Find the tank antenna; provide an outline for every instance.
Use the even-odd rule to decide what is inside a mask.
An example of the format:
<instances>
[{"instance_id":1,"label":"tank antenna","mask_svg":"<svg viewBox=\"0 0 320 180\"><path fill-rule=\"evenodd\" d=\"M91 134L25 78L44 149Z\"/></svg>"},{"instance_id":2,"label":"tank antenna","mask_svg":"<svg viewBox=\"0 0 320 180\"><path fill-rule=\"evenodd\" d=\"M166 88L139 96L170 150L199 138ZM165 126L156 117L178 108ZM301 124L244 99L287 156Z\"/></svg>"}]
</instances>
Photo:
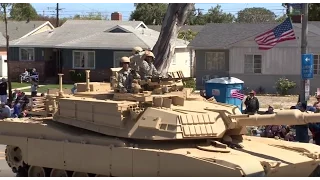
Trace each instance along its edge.
<instances>
[{"instance_id":1,"label":"tank antenna","mask_svg":"<svg viewBox=\"0 0 320 180\"><path fill-rule=\"evenodd\" d=\"M58 74L59 78L59 97L63 97L64 95L63 96L62 82L62 76L65 74Z\"/></svg>"},{"instance_id":2,"label":"tank antenna","mask_svg":"<svg viewBox=\"0 0 320 180\"><path fill-rule=\"evenodd\" d=\"M86 91L89 92L90 92L90 88L89 84L90 82L90 70L86 70Z\"/></svg>"}]
</instances>

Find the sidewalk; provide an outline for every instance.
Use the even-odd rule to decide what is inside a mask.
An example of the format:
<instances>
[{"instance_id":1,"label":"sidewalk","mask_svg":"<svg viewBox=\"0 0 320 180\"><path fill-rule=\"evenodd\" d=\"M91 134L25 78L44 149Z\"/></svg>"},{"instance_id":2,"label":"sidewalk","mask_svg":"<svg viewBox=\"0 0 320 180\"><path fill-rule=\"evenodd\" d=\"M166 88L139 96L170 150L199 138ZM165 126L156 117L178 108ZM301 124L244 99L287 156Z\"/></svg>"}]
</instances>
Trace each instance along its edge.
<instances>
[{"instance_id":1,"label":"sidewalk","mask_svg":"<svg viewBox=\"0 0 320 180\"><path fill-rule=\"evenodd\" d=\"M29 86L25 86L27 87L15 88L18 90L30 89L32 87ZM42 87L46 85L44 85L38 85L38 87Z\"/></svg>"},{"instance_id":2,"label":"sidewalk","mask_svg":"<svg viewBox=\"0 0 320 180\"><path fill-rule=\"evenodd\" d=\"M32 88L29 86L25 86L27 87L16 88L11 90L14 92L15 89L20 90L28 89ZM31 92L30 91L27 91L23 93L26 93L24 94L31 96ZM44 85L37 85L40 87L46 86ZM8 90L7 89L7 91L8 91Z\"/></svg>"}]
</instances>

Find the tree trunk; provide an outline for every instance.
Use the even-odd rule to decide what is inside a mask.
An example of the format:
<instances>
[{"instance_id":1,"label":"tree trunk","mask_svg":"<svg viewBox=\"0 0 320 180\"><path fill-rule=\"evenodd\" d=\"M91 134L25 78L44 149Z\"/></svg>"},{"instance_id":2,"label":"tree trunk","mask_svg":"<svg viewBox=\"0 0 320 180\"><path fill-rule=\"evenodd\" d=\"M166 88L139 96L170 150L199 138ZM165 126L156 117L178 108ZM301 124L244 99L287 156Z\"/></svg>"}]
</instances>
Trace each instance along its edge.
<instances>
[{"instance_id":1,"label":"tree trunk","mask_svg":"<svg viewBox=\"0 0 320 180\"><path fill-rule=\"evenodd\" d=\"M5 28L6 42L7 58L7 75L8 73L7 77L8 81L7 80L8 85L9 97L9 102L13 101L12 100L12 88L11 84L10 69L10 64L8 58L9 60L9 38L8 31L7 14L7 6L5 5L3 5L4 14Z\"/></svg>"},{"instance_id":2,"label":"tree trunk","mask_svg":"<svg viewBox=\"0 0 320 180\"><path fill-rule=\"evenodd\" d=\"M170 66L175 49L175 42L177 39L178 33L181 28L184 24L189 14L192 10L194 3L170 3L167 10L166 14L164 18L159 37L154 47L153 48L153 52L155 56L155 65L157 69L161 74L163 76L167 76L167 73Z\"/></svg>"}]
</instances>

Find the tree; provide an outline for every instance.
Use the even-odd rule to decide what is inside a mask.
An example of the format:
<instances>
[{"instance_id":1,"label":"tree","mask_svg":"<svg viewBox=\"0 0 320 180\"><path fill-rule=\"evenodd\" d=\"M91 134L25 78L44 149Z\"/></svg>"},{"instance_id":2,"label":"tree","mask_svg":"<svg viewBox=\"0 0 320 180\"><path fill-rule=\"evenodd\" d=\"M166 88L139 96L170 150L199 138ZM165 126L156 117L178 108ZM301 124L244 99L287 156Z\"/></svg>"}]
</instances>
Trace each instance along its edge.
<instances>
[{"instance_id":1,"label":"tree","mask_svg":"<svg viewBox=\"0 0 320 180\"><path fill-rule=\"evenodd\" d=\"M178 38L181 39L189 41L192 41L194 38L198 33L196 32L194 32L189 29L186 31L179 31Z\"/></svg>"},{"instance_id":2,"label":"tree","mask_svg":"<svg viewBox=\"0 0 320 180\"><path fill-rule=\"evenodd\" d=\"M194 25L195 18L197 14L196 9L194 4L191 8L191 11L189 13L185 22L186 25Z\"/></svg>"},{"instance_id":3,"label":"tree","mask_svg":"<svg viewBox=\"0 0 320 180\"><path fill-rule=\"evenodd\" d=\"M11 19L19 21L27 20L27 19L31 20L35 19L38 15L36 11L32 6L30 3L13 3L10 13L10 15Z\"/></svg>"},{"instance_id":4,"label":"tree","mask_svg":"<svg viewBox=\"0 0 320 180\"><path fill-rule=\"evenodd\" d=\"M106 18L107 17L103 17L103 15L99 12L97 13L90 13L87 15L82 15L84 16L78 15L76 15L72 18L75 19L80 20L78 19L85 20L105 20Z\"/></svg>"},{"instance_id":5,"label":"tree","mask_svg":"<svg viewBox=\"0 0 320 180\"><path fill-rule=\"evenodd\" d=\"M44 21L48 21L52 24L55 25L57 20L56 17L52 16L45 16L39 15L34 19L31 20ZM66 19L68 18L64 18L60 19L59 17L59 27L68 20Z\"/></svg>"},{"instance_id":6,"label":"tree","mask_svg":"<svg viewBox=\"0 0 320 180\"><path fill-rule=\"evenodd\" d=\"M138 3L135 5L136 9L131 13L130 18L130 20L143 21L145 24L150 25L161 25L163 20L164 15L165 16L168 5L164 3Z\"/></svg>"},{"instance_id":7,"label":"tree","mask_svg":"<svg viewBox=\"0 0 320 180\"><path fill-rule=\"evenodd\" d=\"M308 8L308 20L311 21L320 21L320 3L309 3Z\"/></svg>"},{"instance_id":8,"label":"tree","mask_svg":"<svg viewBox=\"0 0 320 180\"><path fill-rule=\"evenodd\" d=\"M238 16L236 20L236 22L243 23L255 23L272 22L276 22L276 15L271 11L265 8L246 8L238 12Z\"/></svg>"},{"instance_id":9,"label":"tree","mask_svg":"<svg viewBox=\"0 0 320 180\"><path fill-rule=\"evenodd\" d=\"M212 7L209 9L207 14L205 14L206 22L207 23L230 23L234 21L235 19L234 15L233 15L230 13L226 13L222 10L220 5L215 6L217 7Z\"/></svg>"},{"instance_id":10,"label":"tree","mask_svg":"<svg viewBox=\"0 0 320 180\"><path fill-rule=\"evenodd\" d=\"M7 13L8 9L12 6L12 3L0 3L0 11L3 10L3 16L5 24L5 30L6 46L7 56L7 60L9 59L9 39L8 30ZM10 103L12 100L12 91L11 80L10 69L10 65L9 61L7 61L7 65L8 80L8 84L9 98Z\"/></svg>"},{"instance_id":11,"label":"tree","mask_svg":"<svg viewBox=\"0 0 320 180\"><path fill-rule=\"evenodd\" d=\"M284 20L285 22L285 20L287 17L287 15L285 14L281 16L279 16L276 18L276 22L282 23Z\"/></svg>"},{"instance_id":12,"label":"tree","mask_svg":"<svg viewBox=\"0 0 320 180\"><path fill-rule=\"evenodd\" d=\"M161 74L163 76L167 76L168 69L171 63L173 55L175 51L175 42L177 38L178 34L179 31L184 24L187 18L188 14L192 9L193 3L170 3L168 6L167 11L164 18L159 37L154 47L153 46L153 51L155 55L155 65L157 69Z\"/></svg>"},{"instance_id":13,"label":"tree","mask_svg":"<svg viewBox=\"0 0 320 180\"><path fill-rule=\"evenodd\" d=\"M308 3L308 20L311 21L320 21L320 4L318 3ZM289 15L290 15L290 11L288 5L290 4L288 3L282 3L282 6L286 8L287 10L286 14Z\"/></svg>"}]
</instances>

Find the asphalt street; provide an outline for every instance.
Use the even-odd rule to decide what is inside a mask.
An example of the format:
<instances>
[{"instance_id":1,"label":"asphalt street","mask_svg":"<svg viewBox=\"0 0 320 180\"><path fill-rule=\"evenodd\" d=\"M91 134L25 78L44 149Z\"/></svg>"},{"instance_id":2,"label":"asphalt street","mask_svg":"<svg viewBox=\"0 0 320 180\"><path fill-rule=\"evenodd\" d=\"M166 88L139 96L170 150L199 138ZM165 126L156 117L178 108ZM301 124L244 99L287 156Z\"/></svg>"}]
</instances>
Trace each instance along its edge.
<instances>
[{"instance_id":1,"label":"asphalt street","mask_svg":"<svg viewBox=\"0 0 320 180\"><path fill-rule=\"evenodd\" d=\"M0 177L16 177L16 174L12 172L11 167L10 169L6 162L5 157L5 150L6 146L4 145L0 145Z\"/></svg>"}]
</instances>

